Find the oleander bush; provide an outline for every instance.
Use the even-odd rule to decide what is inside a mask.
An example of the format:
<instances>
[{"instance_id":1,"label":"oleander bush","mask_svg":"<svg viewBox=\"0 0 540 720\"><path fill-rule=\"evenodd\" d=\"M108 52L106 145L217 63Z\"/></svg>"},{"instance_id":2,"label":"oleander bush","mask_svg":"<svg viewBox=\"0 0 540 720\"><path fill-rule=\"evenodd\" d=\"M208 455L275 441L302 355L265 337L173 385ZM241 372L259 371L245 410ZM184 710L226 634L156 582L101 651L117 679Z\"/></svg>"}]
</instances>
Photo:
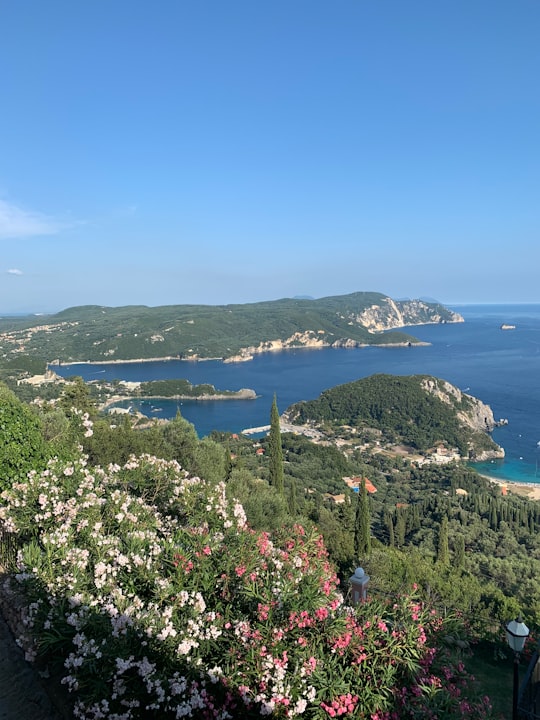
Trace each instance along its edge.
<instances>
[{"instance_id":1,"label":"oleander bush","mask_svg":"<svg viewBox=\"0 0 540 720\"><path fill-rule=\"evenodd\" d=\"M347 605L320 535L296 525L293 532L256 532L249 527L241 504L227 499L224 483L211 483L185 473L178 463L144 455L107 468L89 467L83 455L71 462L52 459L44 471L32 470L26 479L17 479L2 494L0 524L19 544L17 577L28 596L28 629L34 642L27 654L40 655L72 693L76 719L208 718L305 717L313 720L341 716L376 719L489 717L489 701L470 698L471 679L443 641L456 621L440 617L410 594L385 603L373 599L354 608Z\"/></svg>"}]
</instances>

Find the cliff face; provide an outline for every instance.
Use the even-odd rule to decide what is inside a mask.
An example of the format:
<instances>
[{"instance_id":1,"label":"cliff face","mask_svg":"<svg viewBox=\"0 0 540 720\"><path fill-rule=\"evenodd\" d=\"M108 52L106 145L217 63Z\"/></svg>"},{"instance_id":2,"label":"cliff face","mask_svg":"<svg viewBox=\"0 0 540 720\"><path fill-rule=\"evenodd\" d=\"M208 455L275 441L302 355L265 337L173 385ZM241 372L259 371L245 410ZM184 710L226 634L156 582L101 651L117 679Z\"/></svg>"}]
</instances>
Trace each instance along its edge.
<instances>
[{"instance_id":1,"label":"cliff face","mask_svg":"<svg viewBox=\"0 0 540 720\"><path fill-rule=\"evenodd\" d=\"M489 434L497 424L490 407L480 400L467 394L443 379L425 375L404 376L383 374L376 374L323 391L318 399L296 403L286 410L290 422L320 429L329 427L338 435L343 432L349 439L351 427L372 438L373 429L378 433L377 444L392 450L397 444L412 448L426 459L434 457L436 462L460 459L475 461L504 457L504 450L495 443Z\"/></svg>"},{"instance_id":2,"label":"cliff face","mask_svg":"<svg viewBox=\"0 0 540 720\"><path fill-rule=\"evenodd\" d=\"M421 384L424 389L444 402L454 407L457 417L461 423L476 431L489 432L493 430L497 425L491 407L480 400L463 392L448 382L443 380L431 378L425 378Z\"/></svg>"},{"instance_id":3,"label":"cliff face","mask_svg":"<svg viewBox=\"0 0 540 720\"><path fill-rule=\"evenodd\" d=\"M440 304L416 300L398 301L376 292L358 292L346 295L307 300L286 298L249 304L211 306L201 305L179 305L155 307L130 306L114 308L96 306L72 308L50 317L45 325L42 320L30 319L7 325L0 320L0 338L7 358L18 357L22 353L37 358L56 358L61 362L127 360L166 358L232 358L237 361L245 360L258 353L295 347L355 347L373 344L381 345L418 344L418 340L398 328L429 323L461 322L463 318ZM389 338L384 331L393 332Z\"/></svg>"},{"instance_id":4,"label":"cliff face","mask_svg":"<svg viewBox=\"0 0 540 720\"><path fill-rule=\"evenodd\" d=\"M224 360L225 363L242 362L253 359L254 355L267 352L279 351L296 347L309 348L317 348L328 347L329 345L325 338L326 334L324 330L312 331L308 331L302 332L297 332L284 340L278 339L262 342L257 346L250 346L242 349L240 353Z\"/></svg>"},{"instance_id":5,"label":"cliff face","mask_svg":"<svg viewBox=\"0 0 540 720\"><path fill-rule=\"evenodd\" d=\"M329 340L324 330L312 331L298 332L283 340L278 339L261 342L258 346L251 346L241 349L240 353L228 358L224 358L224 363L231 363L242 362L252 360L255 355L263 353L298 348L321 348L325 347L342 348L349 348L364 347L366 343L348 338L335 340ZM426 343L416 342L415 345L422 345ZM407 344L404 342L399 345Z\"/></svg>"},{"instance_id":6,"label":"cliff face","mask_svg":"<svg viewBox=\"0 0 540 720\"><path fill-rule=\"evenodd\" d=\"M340 336L336 337L337 325L333 332L321 329L298 331L284 339L277 338L243 348L235 355L226 359L225 362L240 362L251 360L255 354L298 347L309 348L334 347L359 347L370 343L372 339L368 336L386 331L413 325L464 322L462 316L442 306L418 300L398 301L381 295L374 303L360 311L349 309L338 311ZM346 335L347 331L354 336L356 328L364 333L364 341ZM396 344L407 344L403 341ZM423 344L415 341L416 345Z\"/></svg>"},{"instance_id":7,"label":"cliff face","mask_svg":"<svg viewBox=\"0 0 540 720\"><path fill-rule=\"evenodd\" d=\"M456 412L456 416L460 423L477 433L490 433L497 425L491 407L477 398L463 392L448 382L440 379L429 377L422 380L421 385L428 392L447 404L453 407ZM490 459L502 459L505 455L504 449L490 439L492 447L488 448L475 450L474 455L474 460L480 462Z\"/></svg>"},{"instance_id":8,"label":"cliff face","mask_svg":"<svg viewBox=\"0 0 540 720\"><path fill-rule=\"evenodd\" d=\"M421 300L395 301L387 296L379 303L367 308L354 317L354 321L363 326L371 332L380 332L391 329L413 325L431 323L436 324L446 322L464 322L463 317L459 314L442 307L434 306Z\"/></svg>"}]
</instances>

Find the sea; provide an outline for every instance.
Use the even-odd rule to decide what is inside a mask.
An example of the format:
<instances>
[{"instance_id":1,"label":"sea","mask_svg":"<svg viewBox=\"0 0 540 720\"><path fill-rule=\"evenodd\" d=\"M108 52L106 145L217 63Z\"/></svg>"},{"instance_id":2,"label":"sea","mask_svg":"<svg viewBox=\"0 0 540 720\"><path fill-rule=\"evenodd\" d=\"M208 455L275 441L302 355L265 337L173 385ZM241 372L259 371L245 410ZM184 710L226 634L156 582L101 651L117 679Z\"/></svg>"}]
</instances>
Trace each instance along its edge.
<instances>
[{"instance_id":1,"label":"sea","mask_svg":"<svg viewBox=\"0 0 540 720\"><path fill-rule=\"evenodd\" d=\"M503 419L509 421L493 431L492 438L505 449L505 460L474 464L479 472L503 480L526 483L540 482L540 304L450 305L464 317L465 323L408 326L405 331L430 345L406 347L369 347L349 349L296 349L257 355L251 362L225 363L215 360L195 361L175 360L134 363L92 364L77 363L53 367L56 372L65 377L80 375L85 381L102 380L148 381L183 377L193 384L210 383L220 390L254 389L257 394L256 400L177 401L173 400L129 400L117 404L157 418L174 418L178 412L195 426L200 438L215 430L238 433L245 429L268 425L274 393L281 413L294 402L316 398L325 389L377 373L404 375L427 374L442 378L491 406L496 420ZM502 329L503 324L516 327Z\"/></svg>"}]
</instances>

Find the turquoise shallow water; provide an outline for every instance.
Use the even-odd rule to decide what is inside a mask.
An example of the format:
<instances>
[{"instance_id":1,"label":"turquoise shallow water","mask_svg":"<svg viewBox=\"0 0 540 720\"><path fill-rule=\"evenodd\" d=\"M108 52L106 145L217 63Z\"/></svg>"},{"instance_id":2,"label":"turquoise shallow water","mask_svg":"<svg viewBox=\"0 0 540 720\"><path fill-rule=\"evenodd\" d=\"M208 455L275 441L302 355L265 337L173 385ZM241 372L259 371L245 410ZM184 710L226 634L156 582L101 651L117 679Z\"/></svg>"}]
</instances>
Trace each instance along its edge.
<instances>
[{"instance_id":1,"label":"turquoise shallow water","mask_svg":"<svg viewBox=\"0 0 540 720\"><path fill-rule=\"evenodd\" d=\"M508 418L508 425L496 429L492 436L507 452L503 462L477 464L478 471L503 479L524 482L540 482L540 366L540 305L465 305L452 307L464 316L466 323L418 326L407 329L410 333L431 344L426 347L298 350L260 355L250 362L229 365L218 361L191 362L181 361L60 366L53 369L64 376L81 375L85 380L100 379L146 380L184 377L194 384L211 383L218 389L236 390L246 387L256 390L258 399L250 401L159 401L130 403L149 416L171 418L178 411L195 426L201 438L215 429L235 432L268 424L273 393L277 395L279 409L283 411L292 403L317 397L324 389L378 372L406 375L424 373L443 378L492 406L496 419ZM500 330L503 323L515 325L514 330Z\"/></svg>"}]
</instances>

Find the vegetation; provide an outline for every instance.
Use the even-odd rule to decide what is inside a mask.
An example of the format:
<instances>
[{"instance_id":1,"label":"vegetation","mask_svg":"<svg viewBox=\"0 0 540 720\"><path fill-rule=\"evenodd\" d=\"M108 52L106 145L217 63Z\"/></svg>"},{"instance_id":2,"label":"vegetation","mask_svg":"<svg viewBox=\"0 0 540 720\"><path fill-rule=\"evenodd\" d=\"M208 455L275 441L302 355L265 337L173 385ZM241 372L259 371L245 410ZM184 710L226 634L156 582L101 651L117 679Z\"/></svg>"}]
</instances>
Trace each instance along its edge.
<instances>
[{"instance_id":1,"label":"vegetation","mask_svg":"<svg viewBox=\"0 0 540 720\"><path fill-rule=\"evenodd\" d=\"M342 344L347 341L360 344L417 343L414 337L394 330L390 333L370 332L366 326L365 312L374 313L377 307L376 319L379 327L392 328L402 321L403 325L430 322L453 322L456 314L438 304L419 301L393 301L381 293L360 293L314 300L288 299L250 304L221 306L185 305L155 307L137 306L117 307L87 306L71 308L50 316L0 319L0 348L6 360L11 360L22 353L43 363L57 360L64 362L168 357L181 358L230 358L249 348L264 348L264 343L280 340L293 347L309 343Z\"/></svg>"},{"instance_id":2,"label":"vegetation","mask_svg":"<svg viewBox=\"0 0 540 720\"><path fill-rule=\"evenodd\" d=\"M354 546L356 558L358 562L367 558L371 552L371 521L367 491L365 481L362 480L358 495L355 519L354 538Z\"/></svg>"},{"instance_id":3,"label":"vegetation","mask_svg":"<svg viewBox=\"0 0 540 720\"><path fill-rule=\"evenodd\" d=\"M452 402L448 402L426 389L426 381L437 384L437 379L426 376L397 376L377 374L327 390L316 400L294 404L288 411L289 419L302 424L312 423L336 430L346 425L369 436L370 431L380 434L383 442L404 443L423 453L442 443L448 448L457 448L463 457L468 457L472 450L496 449L495 445L485 432L472 429L459 418L458 412L466 412L471 408L472 399L463 394L459 400L451 397Z\"/></svg>"},{"instance_id":4,"label":"vegetation","mask_svg":"<svg viewBox=\"0 0 540 720\"><path fill-rule=\"evenodd\" d=\"M500 624L521 612L534 632L540 625L540 504L501 491L461 462L418 465L393 450L397 427L408 427L396 406L403 399L411 413L421 413L414 383L392 384L395 411L385 414L383 400L375 401L376 386L386 398L383 375L367 388L380 420L366 419L341 392L335 396L339 414L319 419L333 440L321 445L301 436L280 432L284 491L273 482L272 434L260 441L220 432L202 439L180 414L171 422L148 421L141 427L132 416L101 416L89 386L78 380L64 387L59 401L25 404L0 385L1 554L5 563L15 561L14 545L18 548L18 575L27 593L35 645L26 648L62 676L76 701L76 717L94 720L100 713L128 718L217 717L225 710L237 718L258 716L327 718L339 715L392 717L489 717L489 706L479 699L464 667L476 645L501 658ZM369 602L353 610L347 608L348 579L359 561L370 576ZM441 434L451 420L424 394L425 406ZM343 478L361 479L355 493Z\"/></svg>"},{"instance_id":5,"label":"vegetation","mask_svg":"<svg viewBox=\"0 0 540 720\"><path fill-rule=\"evenodd\" d=\"M283 495L284 491L283 451L282 450L282 445L279 414L277 406L276 396L274 396L271 408L270 423L270 429L268 438L269 454L269 477L270 483L276 490L279 494Z\"/></svg>"},{"instance_id":6,"label":"vegetation","mask_svg":"<svg viewBox=\"0 0 540 720\"><path fill-rule=\"evenodd\" d=\"M183 474L178 464L145 455L124 465L91 472L83 459L51 465L50 472L33 475L4 493L4 518L21 541L19 577L29 598L29 619L35 644L26 646L27 655L41 653L74 696L75 718L120 717L124 718L233 717L307 717L316 720L343 715L412 718L429 715L448 718L489 717L489 702L470 693L471 683L458 654L444 644L443 637L460 625L458 618L439 617L412 595L404 595L391 604L373 600L354 609L346 606L319 535L298 525L293 535L251 531L240 503L227 502L224 483L211 484Z\"/></svg>"},{"instance_id":7,"label":"vegetation","mask_svg":"<svg viewBox=\"0 0 540 720\"><path fill-rule=\"evenodd\" d=\"M36 414L32 412L30 408L21 403L12 392L5 387L0 385L0 491L19 479L24 479L28 472L44 468L51 453L44 439L42 426Z\"/></svg>"},{"instance_id":8,"label":"vegetation","mask_svg":"<svg viewBox=\"0 0 540 720\"><path fill-rule=\"evenodd\" d=\"M192 385L188 380L182 379L169 379L165 380L142 382L136 392L132 392L134 396L175 398L176 397L199 398L212 396L229 397L238 397L238 392L223 390L217 390L212 384L206 384Z\"/></svg>"}]
</instances>

